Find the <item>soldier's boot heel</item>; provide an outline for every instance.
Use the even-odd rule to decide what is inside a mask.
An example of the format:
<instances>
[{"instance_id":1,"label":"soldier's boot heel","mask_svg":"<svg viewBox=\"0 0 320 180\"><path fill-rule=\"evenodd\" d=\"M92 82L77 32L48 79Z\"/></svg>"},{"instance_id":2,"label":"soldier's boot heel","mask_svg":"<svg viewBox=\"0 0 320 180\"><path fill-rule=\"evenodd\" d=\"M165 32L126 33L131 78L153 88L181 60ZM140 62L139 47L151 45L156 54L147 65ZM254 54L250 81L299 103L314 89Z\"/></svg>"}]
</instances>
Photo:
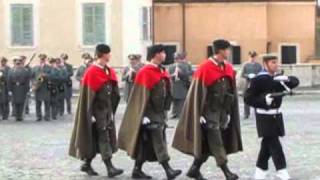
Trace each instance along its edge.
<instances>
[{"instance_id":1,"label":"soldier's boot heel","mask_svg":"<svg viewBox=\"0 0 320 180\"><path fill-rule=\"evenodd\" d=\"M190 178L192 178L196 180L206 180L208 179L204 178L199 169L200 168L195 165L192 165L186 175Z\"/></svg>"},{"instance_id":2,"label":"soldier's boot heel","mask_svg":"<svg viewBox=\"0 0 320 180\"><path fill-rule=\"evenodd\" d=\"M81 171L86 173L90 176L98 176L98 173L92 168L91 164L86 162L86 163L83 164L80 169Z\"/></svg>"},{"instance_id":3,"label":"soldier's boot heel","mask_svg":"<svg viewBox=\"0 0 320 180\"><path fill-rule=\"evenodd\" d=\"M132 178L135 179L152 179L152 177L146 174L142 171L142 167L143 163L139 162L137 162L136 161L135 166L132 173Z\"/></svg>"},{"instance_id":4,"label":"soldier's boot heel","mask_svg":"<svg viewBox=\"0 0 320 180\"><path fill-rule=\"evenodd\" d=\"M110 178L120 175L124 172L122 169L115 168L112 163L111 159L106 159L108 160L104 160L104 162L106 166L108 174L109 179Z\"/></svg>"},{"instance_id":5,"label":"soldier's boot heel","mask_svg":"<svg viewBox=\"0 0 320 180\"><path fill-rule=\"evenodd\" d=\"M226 178L226 180L235 180L239 179L239 176L231 172L228 167L227 164L225 164L221 166L220 167L224 174Z\"/></svg>"},{"instance_id":6,"label":"soldier's boot heel","mask_svg":"<svg viewBox=\"0 0 320 180\"><path fill-rule=\"evenodd\" d=\"M172 169L168 162L168 161L161 163L166 173L167 177L168 180L170 180L174 179L182 173L182 171L180 170L176 170Z\"/></svg>"}]
</instances>

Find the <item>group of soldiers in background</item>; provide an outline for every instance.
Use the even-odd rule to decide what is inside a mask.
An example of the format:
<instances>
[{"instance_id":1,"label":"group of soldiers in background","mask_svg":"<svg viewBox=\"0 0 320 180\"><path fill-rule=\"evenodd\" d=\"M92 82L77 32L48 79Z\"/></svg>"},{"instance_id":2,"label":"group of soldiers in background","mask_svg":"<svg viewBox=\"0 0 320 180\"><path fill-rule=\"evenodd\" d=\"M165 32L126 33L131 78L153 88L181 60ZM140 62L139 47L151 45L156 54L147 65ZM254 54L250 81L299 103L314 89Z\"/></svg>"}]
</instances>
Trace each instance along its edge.
<instances>
[{"instance_id":1,"label":"group of soldiers in background","mask_svg":"<svg viewBox=\"0 0 320 180\"><path fill-rule=\"evenodd\" d=\"M29 114L29 106L31 95L33 92L36 106L36 120L39 121L45 120L46 121L55 120L64 114L66 109L67 113L72 114L72 105L71 101L72 95L72 77L74 74L72 65L67 62L69 58L67 54L61 54L61 56L57 58L49 57L44 54L39 54L37 65L31 67L30 65L36 55L34 54L27 63L27 56L16 56L12 58L13 62L13 67L8 67L8 59L1 57L0 76L0 112L3 120L7 120L10 114L10 103L11 101L12 114L16 119L18 121L22 121L25 114ZM88 53L84 53L82 57L85 63L79 67L76 73L76 79L80 80L86 69L94 59ZM43 105L44 107L44 114L43 111Z\"/></svg>"}]
</instances>

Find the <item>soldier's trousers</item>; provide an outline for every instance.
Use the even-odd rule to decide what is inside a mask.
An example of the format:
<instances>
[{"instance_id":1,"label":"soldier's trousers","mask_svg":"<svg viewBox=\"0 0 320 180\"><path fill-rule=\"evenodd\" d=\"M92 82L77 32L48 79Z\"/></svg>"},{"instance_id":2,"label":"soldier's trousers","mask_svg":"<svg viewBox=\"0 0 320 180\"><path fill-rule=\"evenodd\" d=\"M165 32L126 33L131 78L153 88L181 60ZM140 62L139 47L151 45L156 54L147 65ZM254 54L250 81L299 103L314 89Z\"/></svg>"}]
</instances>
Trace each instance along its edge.
<instances>
[{"instance_id":1,"label":"soldier's trousers","mask_svg":"<svg viewBox=\"0 0 320 180\"><path fill-rule=\"evenodd\" d=\"M71 98L67 98L65 99L67 107L67 111L70 115L72 106L71 102Z\"/></svg>"},{"instance_id":2,"label":"soldier's trousers","mask_svg":"<svg viewBox=\"0 0 320 180\"><path fill-rule=\"evenodd\" d=\"M38 119L42 119L42 111L41 106L42 108L42 102L44 102L45 116L43 117L47 120L50 120L50 101L44 101L36 100L36 115Z\"/></svg>"},{"instance_id":3,"label":"soldier's trousers","mask_svg":"<svg viewBox=\"0 0 320 180\"><path fill-rule=\"evenodd\" d=\"M147 136L146 140L148 141L143 143L152 143L147 146L140 146L138 152L137 158L136 160L140 162L144 162L144 161L148 160L146 156L148 156L148 149L146 148L150 147L152 148L154 152L158 162L161 163L168 161L170 158L168 154L167 145L164 129L163 127L159 128L155 128L145 129L144 130Z\"/></svg>"},{"instance_id":4,"label":"soldier's trousers","mask_svg":"<svg viewBox=\"0 0 320 180\"><path fill-rule=\"evenodd\" d=\"M110 138L110 137L109 133L107 129L97 128L96 129L96 136L100 153L103 160L106 160L112 158L112 155L113 153Z\"/></svg>"},{"instance_id":5,"label":"soldier's trousers","mask_svg":"<svg viewBox=\"0 0 320 180\"><path fill-rule=\"evenodd\" d=\"M58 108L58 112L60 116L61 114L61 117L64 113L65 107L64 102L64 98L58 97L60 98L57 98Z\"/></svg>"},{"instance_id":6,"label":"soldier's trousers","mask_svg":"<svg viewBox=\"0 0 320 180\"><path fill-rule=\"evenodd\" d=\"M1 114L3 119L7 119L9 115L10 109L10 107L9 102L5 102L0 104L0 108Z\"/></svg>"},{"instance_id":7,"label":"soldier's trousers","mask_svg":"<svg viewBox=\"0 0 320 180\"><path fill-rule=\"evenodd\" d=\"M51 97L50 104L50 110L52 119L56 120L57 119L58 111L58 105L57 101L55 97L53 97L52 99Z\"/></svg>"},{"instance_id":8,"label":"soldier's trousers","mask_svg":"<svg viewBox=\"0 0 320 180\"><path fill-rule=\"evenodd\" d=\"M183 107L184 101L186 100L182 99L174 99L173 102L172 115L177 116L179 117L181 113L181 111Z\"/></svg>"},{"instance_id":9,"label":"soldier's trousers","mask_svg":"<svg viewBox=\"0 0 320 180\"><path fill-rule=\"evenodd\" d=\"M248 118L250 115L250 106L245 103L244 104L244 114L245 118Z\"/></svg>"},{"instance_id":10,"label":"soldier's trousers","mask_svg":"<svg viewBox=\"0 0 320 180\"><path fill-rule=\"evenodd\" d=\"M210 154L214 156L216 161L217 166L221 166L227 163L227 153L226 153L222 137L221 131L220 129L208 128L203 128L203 143L206 144L208 153L205 154ZM201 157L200 159L205 162L208 158L208 156L204 156L206 157Z\"/></svg>"},{"instance_id":11,"label":"soldier's trousers","mask_svg":"<svg viewBox=\"0 0 320 180\"><path fill-rule=\"evenodd\" d=\"M262 140L261 144L261 148L259 154L257 162L257 167L258 167L264 170L268 170L268 162L271 156L277 171L278 170L285 169L286 167L286 161L285 156L283 151L282 146L280 142L279 137L264 137Z\"/></svg>"},{"instance_id":12,"label":"soldier's trousers","mask_svg":"<svg viewBox=\"0 0 320 180\"><path fill-rule=\"evenodd\" d=\"M22 120L24 108L24 104L22 103L14 103L15 112L16 112L15 116L17 120Z\"/></svg>"}]
</instances>

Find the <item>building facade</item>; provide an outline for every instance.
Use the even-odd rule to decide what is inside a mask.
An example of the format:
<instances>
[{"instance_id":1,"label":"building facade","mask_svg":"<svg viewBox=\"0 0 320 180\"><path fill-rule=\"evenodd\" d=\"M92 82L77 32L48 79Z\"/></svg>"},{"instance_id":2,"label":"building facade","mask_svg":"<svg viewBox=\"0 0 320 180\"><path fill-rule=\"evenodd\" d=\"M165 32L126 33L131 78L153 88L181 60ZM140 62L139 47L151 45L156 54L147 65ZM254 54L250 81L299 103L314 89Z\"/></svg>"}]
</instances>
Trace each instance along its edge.
<instances>
[{"instance_id":1,"label":"building facade","mask_svg":"<svg viewBox=\"0 0 320 180\"><path fill-rule=\"evenodd\" d=\"M155 0L154 9L154 41L158 43L163 43L168 45L168 49L173 49L186 51L189 55L189 59L195 64L199 64L202 60L212 53L210 47L214 39L223 38L230 40L233 44L231 61L235 64L239 64L247 59L248 52L254 50L261 54L269 52L278 54L283 64L295 64L311 62L315 62L315 49L316 43L315 39L316 9L316 1L312 0L281 0L277 1L273 0L249 0L245 1L233 0L174 0Z\"/></svg>"},{"instance_id":2,"label":"building facade","mask_svg":"<svg viewBox=\"0 0 320 180\"><path fill-rule=\"evenodd\" d=\"M131 53L141 53L145 56L145 49L151 42L151 11L152 1L150 0L63 0L1 0L0 7L0 56L10 57L16 55L25 55L30 56L34 53L44 53L55 57L63 53L69 54L71 63L78 66L81 62L81 55L84 51L93 54L95 45L99 43L106 43L111 45L112 49L112 66L121 66L127 63L127 56Z\"/></svg>"}]
</instances>

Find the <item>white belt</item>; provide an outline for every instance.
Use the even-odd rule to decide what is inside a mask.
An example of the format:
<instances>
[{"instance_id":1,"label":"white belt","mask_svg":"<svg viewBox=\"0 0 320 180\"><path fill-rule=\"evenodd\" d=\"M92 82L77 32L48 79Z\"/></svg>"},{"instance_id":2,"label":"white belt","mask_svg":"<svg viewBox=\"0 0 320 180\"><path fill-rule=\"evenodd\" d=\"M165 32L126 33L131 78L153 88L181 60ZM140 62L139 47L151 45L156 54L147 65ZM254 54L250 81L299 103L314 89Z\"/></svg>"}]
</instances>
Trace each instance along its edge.
<instances>
[{"instance_id":1,"label":"white belt","mask_svg":"<svg viewBox=\"0 0 320 180\"><path fill-rule=\"evenodd\" d=\"M258 114L264 114L271 115L280 114L281 113L280 109L271 109L267 110L265 109L257 108L256 111Z\"/></svg>"}]
</instances>

